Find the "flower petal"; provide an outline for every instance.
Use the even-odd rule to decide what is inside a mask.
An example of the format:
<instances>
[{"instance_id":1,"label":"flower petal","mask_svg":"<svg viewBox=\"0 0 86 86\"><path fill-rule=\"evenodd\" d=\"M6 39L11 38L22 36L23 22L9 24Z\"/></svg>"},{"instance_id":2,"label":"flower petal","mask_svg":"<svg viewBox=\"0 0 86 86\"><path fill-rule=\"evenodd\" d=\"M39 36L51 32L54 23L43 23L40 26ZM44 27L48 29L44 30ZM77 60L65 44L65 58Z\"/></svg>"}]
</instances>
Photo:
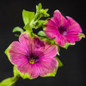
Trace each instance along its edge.
<instances>
[{"instance_id":1,"label":"flower petal","mask_svg":"<svg viewBox=\"0 0 86 86\"><path fill-rule=\"evenodd\" d=\"M14 65L14 75L19 74L23 79L29 78L28 79L34 79L32 77L29 76L29 74L27 73L27 70L28 70L28 65L26 64L24 66L18 67ZM22 71L22 70L24 70ZM24 66L25 66L25 67ZM23 68L24 67L24 68ZM21 72L20 71L21 71Z\"/></svg>"},{"instance_id":2,"label":"flower petal","mask_svg":"<svg viewBox=\"0 0 86 86\"><path fill-rule=\"evenodd\" d=\"M82 30L79 24L72 18L68 16L67 17L68 20L64 27L67 28L68 32L75 32L78 33L76 32L81 33L82 31Z\"/></svg>"},{"instance_id":3,"label":"flower petal","mask_svg":"<svg viewBox=\"0 0 86 86\"><path fill-rule=\"evenodd\" d=\"M59 29L54 27L48 26L44 29L46 30L44 31L46 35L50 38L55 38L55 40L57 43L58 44L61 46L64 46L66 42L66 41L65 37L60 34L58 30Z\"/></svg>"},{"instance_id":4,"label":"flower petal","mask_svg":"<svg viewBox=\"0 0 86 86\"><path fill-rule=\"evenodd\" d=\"M27 50L28 54L30 52L31 46L32 43L30 42L32 42L30 36L29 38L29 34L27 33L23 33L19 38L19 42L21 43L21 47L22 45L24 49Z\"/></svg>"},{"instance_id":5,"label":"flower petal","mask_svg":"<svg viewBox=\"0 0 86 86\"><path fill-rule=\"evenodd\" d=\"M58 42L56 43L62 47L65 46L66 42L66 38L59 33L58 32L56 39L55 37L55 41Z\"/></svg>"},{"instance_id":6,"label":"flower petal","mask_svg":"<svg viewBox=\"0 0 86 86\"><path fill-rule=\"evenodd\" d=\"M35 78L39 76L43 76L49 73L51 73L55 70L58 65L58 63L56 59L54 58L43 58L45 57L41 58L39 63L29 65L28 74L31 76L29 77Z\"/></svg>"},{"instance_id":7,"label":"flower petal","mask_svg":"<svg viewBox=\"0 0 86 86\"><path fill-rule=\"evenodd\" d=\"M28 73L29 64L26 60L25 62L25 58L23 62L23 58L22 61L18 66L17 64L17 68L21 73L26 74Z\"/></svg>"},{"instance_id":8,"label":"flower petal","mask_svg":"<svg viewBox=\"0 0 86 86\"><path fill-rule=\"evenodd\" d=\"M32 53L37 56L41 55L39 54L42 53L45 47L45 46L44 42L39 39L40 38L35 37L33 40L32 47Z\"/></svg>"},{"instance_id":9,"label":"flower petal","mask_svg":"<svg viewBox=\"0 0 86 86\"><path fill-rule=\"evenodd\" d=\"M46 47L42 54L39 56L40 58L44 57L48 58L52 58L56 56L57 54L57 47L54 45L46 45Z\"/></svg>"},{"instance_id":10,"label":"flower petal","mask_svg":"<svg viewBox=\"0 0 86 86\"><path fill-rule=\"evenodd\" d=\"M44 31L46 35L50 38L53 38L57 36L58 32L58 28L49 26L46 26Z\"/></svg>"},{"instance_id":11,"label":"flower petal","mask_svg":"<svg viewBox=\"0 0 86 86\"><path fill-rule=\"evenodd\" d=\"M55 23L58 27L63 26L65 25L67 21L64 16L63 16L59 10L55 10L57 11L54 11L54 18L50 19L55 22Z\"/></svg>"},{"instance_id":12,"label":"flower petal","mask_svg":"<svg viewBox=\"0 0 86 86\"><path fill-rule=\"evenodd\" d=\"M51 73L55 70L58 65L58 63L56 59L54 58L41 58L41 61L39 62L41 62L39 66L40 72L40 76L43 76L49 73Z\"/></svg>"},{"instance_id":13,"label":"flower petal","mask_svg":"<svg viewBox=\"0 0 86 86\"><path fill-rule=\"evenodd\" d=\"M45 25L46 26L57 27L57 25L55 21L54 17L50 19L49 19Z\"/></svg>"},{"instance_id":14,"label":"flower petal","mask_svg":"<svg viewBox=\"0 0 86 86\"><path fill-rule=\"evenodd\" d=\"M55 70L58 65L58 63L56 59L54 58L49 59L51 58L44 59L46 58L41 58L41 62L36 64L33 64L29 66L28 72L30 76L30 77L35 78L39 76L39 75L42 76L47 75L45 74L51 73Z\"/></svg>"},{"instance_id":15,"label":"flower petal","mask_svg":"<svg viewBox=\"0 0 86 86\"><path fill-rule=\"evenodd\" d=\"M28 63L28 58L27 60L26 56L20 54L12 53L14 52L9 52L10 56L10 59L13 64L18 65L22 65L24 63Z\"/></svg>"},{"instance_id":16,"label":"flower petal","mask_svg":"<svg viewBox=\"0 0 86 86\"><path fill-rule=\"evenodd\" d=\"M65 39L66 38L68 43L75 43L75 41L79 41L80 39L78 35L65 35Z\"/></svg>"},{"instance_id":17,"label":"flower petal","mask_svg":"<svg viewBox=\"0 0 86 86\"><path fill-rule=\"evenodd\" d=\"M40 73L39 66L41 64L37 63L35 64L31 64L29 65L28 74L31 76L29 77L35 78L39 76L39 71Z\"/></svg>"},{"instance_id":18,"label":"flower petal","mask_svg":"<svg viewBox=\"0 0 86 86\"><path fill-rule=\"evenodd\" d=\"M17 54L15 53L25 55L27 54L27 52L24 48L18 41L15 41L10 45L11 47L9 51L10 53L14 53Z\"/></svg>"}]
</instances>

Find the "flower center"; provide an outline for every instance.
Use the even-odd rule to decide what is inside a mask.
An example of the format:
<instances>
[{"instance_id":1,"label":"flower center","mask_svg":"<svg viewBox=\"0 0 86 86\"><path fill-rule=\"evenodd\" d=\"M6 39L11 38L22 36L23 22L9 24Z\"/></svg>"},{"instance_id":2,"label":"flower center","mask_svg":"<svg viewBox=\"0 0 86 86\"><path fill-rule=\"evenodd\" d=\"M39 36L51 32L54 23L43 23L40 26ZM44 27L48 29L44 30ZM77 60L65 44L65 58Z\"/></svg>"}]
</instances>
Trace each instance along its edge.
<instances>
[{"instance_id":1,"label":"flower center","mask_svg":"<svg viewBox=\"0 0 86 86\"><path fill-rule=\"evenodd\" d=\"M34 64L38 62L39 62L39 57L31 53L29 57L28 55L27 58L30 64Z\"/></svg>"},{"instance_id":2,"label":"flower center","mask_svg":"<svg viewBox=\"0 0 86 86\"><path fill-rule=\"evenodd\" d=\"M60 34L62 35L66 35L67 29L64 27L62 26L58 28Z\"/></svg>"},{"instance_id":3,"label":"flower center","mask_svg":"<svg viewBox=\"0 0 86 86\"><path fill-rule=\"evenodd\" d=\"M29 62L30 64L34 64L35 63L35 59L31 58L30 57Z\"/></svg>"}]
</instances>

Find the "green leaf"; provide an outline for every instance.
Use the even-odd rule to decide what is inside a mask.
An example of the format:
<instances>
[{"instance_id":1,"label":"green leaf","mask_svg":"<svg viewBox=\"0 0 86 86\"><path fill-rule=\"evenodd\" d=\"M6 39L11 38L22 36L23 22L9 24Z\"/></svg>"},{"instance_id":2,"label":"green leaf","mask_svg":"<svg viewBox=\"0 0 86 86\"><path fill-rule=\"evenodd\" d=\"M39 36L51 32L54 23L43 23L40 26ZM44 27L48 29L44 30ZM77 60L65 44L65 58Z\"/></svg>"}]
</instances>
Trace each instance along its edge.
<instances>
[{"instance_id":1,"label":"green leaf","mask_svg":"<svg viewBox=\"0 0 86 86\"><path fill-rule=\"evenodd\" d=\"M15 82L17 81L18 77L14 76L15 77L8 78L4 80L0 83L0 86L15 86Z\"/></svg>"},{"instance_id":2,"label":"green leaf","mask_svg":"<svg viewBox=\"0 0 86 86\"><path fill-rule=\"evenodd\" d=\"M16 66L14 66L14 77L17 73L18 74L24 79L28 79L26 78L30 79L34 79L28 75L30 74L25 73L25 74L20 72L20 71L17 70Z\"/></svg>"},{"instance_id":3,"label":"green leaf","mask_svg":"<svg viewBox=\"0 0 86 86\"><path fill-rule=\"evenodd\" d=\"M28 24L23 27L25 30L31 30L30 25Z\"/></svg>"},{"instance_id":4,"label":"green leaf","mask_svg":"<svg viewBox=\"0 0 86 86\"><path fill-rule=\"evenodd\" d=\"M21 35L24 31L22 28L18 27L14 27L12 32L20 32ZM21 36L19 34L15 34L16 38L17 37Z\"/></svg>"},{"instance_id":5,"label":"green leaf","mask_svg":"<svg viewBox=\"0 0 86 86\"><path fill-rule=\"evenodd\" d=\"M54 57L57 59L58 63L58 67L62 67L63 65L63 64L58 57Z\"/></svg>"},{"instance_id":6,"label":"green leaf","mask_svg":"<svg viewBox=\"0 0 86 86\"><path fill-rule=\"evenodd\" d=\"M23 20L25 25L30 24L30 23L33 18L35 14L34 12L30 12L30 11L23 10L22 14Z\"/></svg>"},{"instance_id":7,"label":"green leaf","mask_svg":"<svg viewBox=\"0 0 86 86\"><path fill-rule=\"evenodd\" d=\"M12 32L20 32L22 34L24 32L22 28L18 27L14 27Z\"/></svg>"},{"instance_id":8,"label":"green leaf","mask_svg":"<svg viewBox=\"0 0 86 86\"><path fill-rule=\"evenodd\" d=\"M44 32L45 31L39 31L38 34L40 36L46 36Z\"/></svg>"}]
</instances>

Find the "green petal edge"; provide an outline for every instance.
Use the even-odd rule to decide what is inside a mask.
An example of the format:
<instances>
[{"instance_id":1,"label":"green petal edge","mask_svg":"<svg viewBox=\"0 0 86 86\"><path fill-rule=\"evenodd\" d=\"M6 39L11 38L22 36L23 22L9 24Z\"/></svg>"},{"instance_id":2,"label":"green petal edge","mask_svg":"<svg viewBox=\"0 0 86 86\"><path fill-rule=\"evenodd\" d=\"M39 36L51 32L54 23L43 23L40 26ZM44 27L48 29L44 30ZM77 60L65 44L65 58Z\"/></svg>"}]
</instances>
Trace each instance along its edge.
<instances>
[{"instance_id":1,"label":"green petal edge","mask_svg":"<svg viewBox=\"0 0 86 86\"><path fill-rule=\"evenodd\" d=\"M71 45L75 45L75 43L66 43L64 47L62 47L66 49ZM82 33L81 33L78 35L81 41L82 38L85 38L85 35Z\"/></svg>"},{"instance_id":2,"label":"green petal edge","mask_svg":"<svg viewBox=\"0 0 86 86\"><path fill-rule=\"evenodd\" d=\"M56 73L57 73L58 67L54 70L54 72L48 74L43 76L44 77L55 77Z\"/></svg>"},{"instance_id":3,"label":"green petal edge","mask_svg":"<svg viewBox=\"0 0 86 86\"><path fill-rule=\"evenodd\" d=\"M69 49L67 48L71 45L75 45L75 43L66 43L64 47L62 48Z\"/></svg>"},{"instance_id":4,"label":"green petal edge","mask_svg":"<svg viewBox=\"0 0 86 86\"><path fill-rule=\"evenodd\" d=\"M58 57L54 57L57 59L58 63L58 67L62 67L63 65L63 64L59 58Z\"/></svg>"},{"instance_id":5,"label":"green petal edge","mask_svg":"<svg viewBox=\"0 0 86 86\"><path fill-rule=\"evenodd\" d=\"M81 33L78 35L80 39L83 38L85 38L85 35L82 33Z\"/></svg>"},{"instance_id":6,"label":"green petal edge","mask_svg":"<svg viewBox=\"0 0 86 86\"><path fill-rule=\"evenodd\" d=\"M11 44L5 51L5 53L7 56L10 62L11 62L10 58L9 51L11 47Z\"/></svg>"},{"instance_id":7,"label":"green petal edge","mask_svg":"<svg viewBox=\"0 0 86 86\"><path fill-rule=\"evenodd\" d=\"M17 73L18 74L24 79L31 79L29 80L34 79L28 75L30 74L25 73L27 74L24 74L17 70L16 65L14 65L14 77Z\"/></svg>"}]
</instances>

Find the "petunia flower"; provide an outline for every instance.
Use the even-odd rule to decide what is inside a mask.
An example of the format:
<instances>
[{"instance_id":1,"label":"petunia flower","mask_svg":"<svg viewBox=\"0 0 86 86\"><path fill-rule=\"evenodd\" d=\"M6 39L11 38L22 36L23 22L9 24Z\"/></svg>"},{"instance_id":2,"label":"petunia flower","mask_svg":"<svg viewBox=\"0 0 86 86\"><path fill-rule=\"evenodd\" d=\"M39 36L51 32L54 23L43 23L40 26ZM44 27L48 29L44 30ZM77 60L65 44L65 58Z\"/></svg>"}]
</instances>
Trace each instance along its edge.
<instances>
[{"instance_id":1,"label":"petunia flower","mask_svg":"<svg viewBox=\"0 0 86 86\"><path fill-rule=\"evenodd\" d=\"M10 45L6 51L8 54L9 59L13 65L17 65L16 66L17 71L20 73L20 76L32 79L38 77L38 76L42 76L42 77L46 75L48 75L52 73L56 70L58 66L58 62L56 58L53 58L56 56L57 52L57 47L55 45L51 45L47 43L46 42L41 40L37 37L33 37L32 39L27 32L23 33L21 36L20 34L19 41L15 41Z\"/></svg>"},{"instance_id":2,"label":"petunia flower","mask_svg":"<svg viewBox=\"0 0 86 86\"><path fill-rule=\"evenodd\" d=\"M68 16L66 16L66 18L61 14L59 10L55 10L57 11L54 11L54 17L53 17L50 19L48 21L45 26L44 31L46 35L50 38L55 38L56 43L62 47L66 47L68 45L74 45L76 41L78 41L83 37L85 37L83 33L82 34L82 30L79 24L72 18Z\"/></svg>"}]
</instances>

